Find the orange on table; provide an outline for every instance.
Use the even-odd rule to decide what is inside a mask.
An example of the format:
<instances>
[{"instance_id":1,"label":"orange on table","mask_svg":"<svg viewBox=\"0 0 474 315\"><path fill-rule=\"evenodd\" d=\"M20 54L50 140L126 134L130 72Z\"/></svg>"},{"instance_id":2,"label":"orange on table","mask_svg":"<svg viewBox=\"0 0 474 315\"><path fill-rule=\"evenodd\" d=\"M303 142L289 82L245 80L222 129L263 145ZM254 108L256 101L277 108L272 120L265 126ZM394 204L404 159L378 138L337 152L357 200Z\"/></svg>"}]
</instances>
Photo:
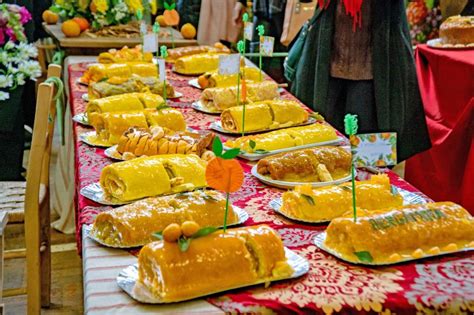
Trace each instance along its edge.
<instances>
[{"instance_id":1,"label":"orange on table","mask_svg":"<svg viewBox=\"0 0 474 315\"><path fill-rule=\"evenodd\" d=\"M46 10L42 13L42 17L43 21L47 23L48 24L55 24L58 22L59 18L58 14L57 14L50 10Z\"/></svg>"},{"instance_id":2,"label":"orange on table","mask_svg":"<svg viewBox=\"0 0 474 315\"><path fill-rule=\"evenodd\" d=\"M61 27L62 32L68 37L76 37L80 35L81 31L81 29L78 23L73 20L68 20L64 22L63 23Z\"/></svg>"},{"instance_id":3,"label":"orange on table","mask_svg":"<svg viewBox=\"0 0 474 315\"><path fill-rule=\"evenodd\" d=\"M161 27L166 27L167 25L166 23L163 15L158 15L155 20L155 22L157 22L160 26Z\"/></svg>"},{"instance_id":4,"label":"orange on table","mask_svg":"<svg viewBox=\"0 0 474 315\"><path fill-rule=\"evenodd\" d=\"M181 33L184 39L193 39L196 35L197 32L195 27L190 23L187 23L183 25L181 29Z\"/></svg>"},{"instance_id":5,"label":"orange on table","mask_svg":"<svg viewBox=\"0 0 474 315\"><path fill-rule=\"evenodd\" d=\"M165 23L169 26L175 26L179 24L180 18L179 13L174 9L170 10L165 10L163 14L164 20Z\"/></svg>"},{"instance_id":6,"label":"orange on table","mask_svg":"<svg viewBox=\"0 0 474 315\"><path fill-rule=\"evenodd\" d=\"M86 30L88 29L90 25L87 19L86 19L82 17L76 17L72 19L72 20L79 24L81 31L81 32Z\"/></svg>"},{"instance_id":7,"label":"orange on table","mask_svg":"<svg viewBox=\"0 0 474 315\"><path fill-rule=\"evenodd\" d=\"M243 169L238 161L233 159L225 159L217 157L208 162L206 170L206 180L209 187L229 193L238 191L243 183L244 177Z\"/></svg>"}]
</instances>

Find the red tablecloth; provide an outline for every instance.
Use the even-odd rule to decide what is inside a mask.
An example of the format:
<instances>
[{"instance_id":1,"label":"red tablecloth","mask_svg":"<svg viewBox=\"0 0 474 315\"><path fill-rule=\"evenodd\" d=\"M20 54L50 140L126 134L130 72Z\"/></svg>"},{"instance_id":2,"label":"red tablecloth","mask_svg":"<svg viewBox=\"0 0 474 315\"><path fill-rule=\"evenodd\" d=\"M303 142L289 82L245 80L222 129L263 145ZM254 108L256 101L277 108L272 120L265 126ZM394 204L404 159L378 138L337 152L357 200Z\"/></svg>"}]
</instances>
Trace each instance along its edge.
<instances>
[{"instance_id":1,"label":"red tablecloth","mask_svg":"<svg viewBox=\"0 0 474 315\"><path fill-rule=\"evenodd\" d=\"M278 282L265 289L261 286L232 291L226 294L211 296L208 301L228 312L261 312L269 309L281 314L293 313L308 314L339 311L346 313L376 312L404 314L413 314L417 311L428 312L433 309L449 310L455 313L468 310L474 311L474 254L467 253L428 260L418 263L409 263L388 268L366 268L344 263L318 249L313 243L313 238L326 228L322 225L299 225L276 214L267 205L272 199L281 195L281 190L265 186L249 174L251 163L240 161L245 171L245 181L241 190L232 196L233 203L243 208L251 215L246 225L265 223L276 229L282 237L284 244L309 260L311 269L308 274L295 280ZM75 124L76 156L76 174L77 190L91 183L98 181L101 169L112 161L105 157L103 149L91 147L78 141L77 135L90 129ZM179 101L171 102L172 106L180 108L184 114L189 126L196 129L204 129L217 117L196 112L190 108L190 104L199 97L200 91L187 85L189 78L168 71L168 79L175 88L184 95ZM75 83L85 69L85 64L74 64L69 67L69 82L71 90L71 102L73 115L84 111L85 104L80 96L88 90ZM82 224L91 223L95 215L109 207L103 207L77 194L77 230L80 234ZM415 188L390 171L388 174L393 184L406 190L417 192ZM118 289L113 292L101 292L101 297L105 299L112 294L125 294ZM284 93L283 98L296 99L288 93ZM114 305L108 305L107 309L113 313ZM368 177L366 173L360 172L361 177ZM101 284L97 281L87 286ZM116 309L128 306L120 304ZM130 299L130 306L135 302Z\"/></svg>"},{"instance_id":2,"label":"red tablecloth","mask_svg":"<svg viewBox=\"0 0 474 315\"><path fill-rule=\"evenodd\" d=\"M416 52L416 62L419 84L432 144L432 148L415 156L406 162L406 179L415 186L436 201L442 201L449 200L463 205L474 215L474 49L466 50L449 50L433 49L423 45L418 45Z\"/></svg>"}]
</instances>

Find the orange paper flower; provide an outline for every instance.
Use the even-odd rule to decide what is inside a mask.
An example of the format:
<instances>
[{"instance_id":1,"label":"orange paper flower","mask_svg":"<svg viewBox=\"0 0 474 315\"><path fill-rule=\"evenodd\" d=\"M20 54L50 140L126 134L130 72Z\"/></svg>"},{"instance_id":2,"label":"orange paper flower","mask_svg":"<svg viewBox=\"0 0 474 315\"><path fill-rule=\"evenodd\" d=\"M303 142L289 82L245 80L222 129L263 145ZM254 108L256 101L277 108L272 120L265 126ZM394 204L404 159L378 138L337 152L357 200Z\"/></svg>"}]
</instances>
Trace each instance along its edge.
<instances>
[{"instance_id":1,"label":"orange paper flower","mask_svg":"<svg viewBox=\"0 0 474 315\"><path fill-rule=\"evenodd\" d=\"M170 10L165 10L163 14L164 20L167 25L171 26L175 26L179 24L180 18L179 13L174 9Z\"/></svg>"},{"instance_id":2,"label":"orange paper flower","mask_svg":"<svg viewBox=\"0 0 474 315\"><path fill-rule=\"evenodd\" d=\"M207 184L214 189L230 193L238 191L243 183L244 177L243 169L237 160L229 159L225 159L218 157L216 157L209 162L206 169L206 176Z\"/></svg>"}]
</instances>

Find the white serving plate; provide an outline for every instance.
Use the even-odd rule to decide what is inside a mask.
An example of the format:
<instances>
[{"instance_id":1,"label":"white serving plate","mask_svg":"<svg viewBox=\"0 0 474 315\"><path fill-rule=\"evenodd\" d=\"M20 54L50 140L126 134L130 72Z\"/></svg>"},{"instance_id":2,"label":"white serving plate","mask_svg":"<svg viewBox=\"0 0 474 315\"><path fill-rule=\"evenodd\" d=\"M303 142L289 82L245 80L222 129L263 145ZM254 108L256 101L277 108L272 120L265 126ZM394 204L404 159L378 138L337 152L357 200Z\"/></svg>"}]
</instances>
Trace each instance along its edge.
<instances>
[{"instance_id":1,"label":"white serving plate","mask_svg":"<svg viewBox=\"0 0 474 315\"><path fill-rule=\"evenodd\" d=\"M251 174L262 182L270 186L285 189L289 189L293 188L297 186L306 185L310 184L313 187L322 187L332 185L337 185L351 180L351 176L350 174L342 178L335 180L327 182L295 182L275 180L271 179L270 177L259 174L257 170L257 165L254 165L251 170Z\"/></svg>"},{"instance_id":2,"label":"white serving plate","mask_svg":"<svg viewBox=\"0 0 474 315\"><path fill-rule=\"evenodd\" d=\"M435 38L437 39L432 39L427 41L427 46L437 49L454 50L470 49L474 49L474 43L468 44L469 45L459 44L455 45L451 44L444 44L441 38Z\"/></svg>"},{"instance_id":3,"label":"white serving plate","mask_svg":"<svg viewBox=\"0 0 474 315\"><path fill-rule=\"evenodd\" d=\"M203 90L202 89L198 82L198 78L193 78L195 79L190 79L188 82L189 85L198 89L199 89Z\"/></svg>"},{"instance_id":4,"label":"white serving plate","mask_svg":"<svg viewBox=\"0 0 474 315\"><path fill-rule=\"evenodd\" d=\"M281 149L270 151L266 153L249 153L241 151L238 156L242 158L247 160L254 161L259 160L265 157L273 155L280 153L292 151L320 146L335 145L343 141L343 138L339 137L337 139L333 140L310 144ZM224 145L224 149L226 150L233 149L225 146Z\"/></svg>"},{"instance_id":5,"label":"white serving plate","mask_svg":"<svg viewBox=\"0 0 474 315\"><path fill-rule=\"evenodd\" d=\"M277 213L291 220L301 222L315 224L328 223L332 220L309 220L297 218L291 216L281 211L282 202L282 198L276 198L270 201L269 206ZM422 204L427 203L426 199L418 194L402 189L392 185L392 189L402 196L404 201L403 205L416 204Z\"/></svg>"},{"instance_id":6,"label":"white serving plate","mask_svg":"<svg viewBox=\"0 0 474 315\"><path fill-rule=\"evenodd\" d=\"M143 303L160 304L184 301L185 300L166 300L166 301L158 299L152 295L148 288L142 286L137 283L138 275L138 264L133 264L120 272L117 278L117 282L118 286L134 299ZM283 278L279 277L263 279L256 282L228 288L226 290L218 291L214 291L187 299L188 300L202 297L220 292L266 283L273 281L277 281L297 278L307 273L310 267L307 260L293 251L285 247L285 252L288 264L293 268L294 272L291 276Z\"/></svg>"},{"instance_id":7,"label":"white serving plate","mask_svg":"<svg viewBox=\"0 0 474 315\"><path fill-rule=\"evenodd\" d=\"M113 145L104 142L103 143L95 142L91 141L90 137L92 137L96 136L96 131L88 131L90 132L81 133L79 136L79 140L82 142L87 144L91 146L98 147L107 148L111 146Z\"/></svg>"},{"instance_id":8,"label":"white serving plate","mask_svg":"<svg viewBox=\"0 0 474 315\"><path fill-rule=\"evenodd\" d=\"M86 224L85 229L89 235L87 236L96 242L104 246L112 248L124 248L122 249L140 247L145 245L147 244L138 244L134 246L116 246L107 244L102 242L97 236L97 235L92 232L92 225L87 225ZM238 222L230 224L228 224L229 227L234 226L236 226L245 223L249 218L249 216L247 212L241 208L240 207L232 206L238 217Z\"/></svg>"},{"instance_id":9,"label":"white serving plate","mask_svg":"<svg viewBox=\"0 0 474 315\"><path fill-rule=\"evenodd\" d=\"M84 86L86 86L87 88L88 84L89 83L82 82L79 77L76 81L76 84Z\"/></svg>"},{"instance_id":10,"label":"white serving plate","mask_svg":"<svg viewBox=\"0 0 474 315\"><path fill-rule=\"evenodd\" d=\"M327 236L326 232L322 232L315 237L313 241L315 245L324 251L346 262L359 265L370 266L384 266L398 264L406 262L417 261L423 259L434 257L444 256L445 255L457 253L470 251L474 250L473 247L464 248L459 250L453 251L444 251L438 254L428 254L420 258L407 257L403 257L401 260L394 262L379 263L369 262L355 261L349 260L341 255L340 253L332 249L325 246L324 242Z\"/></svg>"},{"instance_id":11,"label":"white serving plate","mask_svg":"<svg viewBox=\"0 0 474 315\"><path fill-rule=\"evenodd\" d=\"M202 105L202 104L200 100L197 101L192 103L191 107L196 110L207 114L215 115L219 115L223 112L216 110L212 110Z\"/></svg>"},{"instance_id":12,"label":"white serving plate","mask_svg":"<svg viewBox=\"0 0 474 315\"><path fill-rule=\"evenodd\" d=\"M253 134L267 132L286 128L303 126L312 124L317 122L315 118L309 117L309 118L306 122L294 125L288 126L282 126L274 128L266 129L262 130L246 131L245 134ZM219 121L212 122L210 125L210 129L223 133L237 135L241 135L241 132L231 131L224 129L222 126L221 120L217 120Z\"/></svg>"},{"instance_id":13,"label":"white serving plate","mask_svg":"<svg viewBox=\"0 0 474 315\"><path fill-rule=\"evenodd\" d=\"M87 126L91 126L85 113L81 113L74 115L72 118L72 120L80 124Z\"/></svg>"}]
</instances>

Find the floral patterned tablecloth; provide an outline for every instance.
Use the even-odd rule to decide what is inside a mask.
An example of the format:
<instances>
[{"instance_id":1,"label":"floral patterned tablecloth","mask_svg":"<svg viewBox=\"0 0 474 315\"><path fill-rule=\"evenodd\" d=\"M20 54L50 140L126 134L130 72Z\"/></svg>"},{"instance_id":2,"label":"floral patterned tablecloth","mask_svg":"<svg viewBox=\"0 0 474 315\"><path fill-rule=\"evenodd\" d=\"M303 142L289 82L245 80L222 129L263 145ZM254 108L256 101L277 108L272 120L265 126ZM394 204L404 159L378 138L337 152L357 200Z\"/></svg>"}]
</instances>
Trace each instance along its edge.
<instances>
[{"instance_id":1,"label":"floral patterned tablecloth","mask_svg":"<svg viewBox=\"0 0 474 315\"><path fill-rule=\"evenodd\" d=\"M259 286L232 291L225 294L210 296L207 301L227 312L265 312L272 311L279 314L292 313L308 314L341 312L348 313L413 314L415 313L428 314L439 312L457 314L466 314L474 312L474 255L469 253L422 260L415 263L407 263L389 267L367 268L345 263L318 249L313 243L313 238L325 229L325 225L299 225L274 213L267 205L272 199L281 195L281 190L266 186L250 175L251 163L242 160L241 164L245 171L245 181L241 190L231 196L234 204L245 209L251 215L246 225L265 223L276 229L287 246L310 261L310 270L308 274L295 280L277 282L266 288ZM104 156L104 149L91 147L78 141L78 134L92 130L75 123L74 133L75 139L75 159L77 211L76 215L78 243L80 248L82 224L90 224L97 213L109 208L95 203L79 195L80 188L98 181L101 169L113 161ZM168 69L167 73L169 82L184 95L179 100L171 101L169 105L181 109L189 126L196 129L205 129L217 117L197 112L189 106L199 97L201 91L188 85L189 77L179 75ZM73 115L84 111L85 104L81 96L88 91L86 87L78 85L76 81L86 68L86 63L69 65L70 104ZM387 171L393 184L403 189L421 194L415 188L392 172ZM283 98L296 100L290 93L283 92ZM358 177L363 178L371 175L360 170Z\"/></svg>"}]
</instances>

